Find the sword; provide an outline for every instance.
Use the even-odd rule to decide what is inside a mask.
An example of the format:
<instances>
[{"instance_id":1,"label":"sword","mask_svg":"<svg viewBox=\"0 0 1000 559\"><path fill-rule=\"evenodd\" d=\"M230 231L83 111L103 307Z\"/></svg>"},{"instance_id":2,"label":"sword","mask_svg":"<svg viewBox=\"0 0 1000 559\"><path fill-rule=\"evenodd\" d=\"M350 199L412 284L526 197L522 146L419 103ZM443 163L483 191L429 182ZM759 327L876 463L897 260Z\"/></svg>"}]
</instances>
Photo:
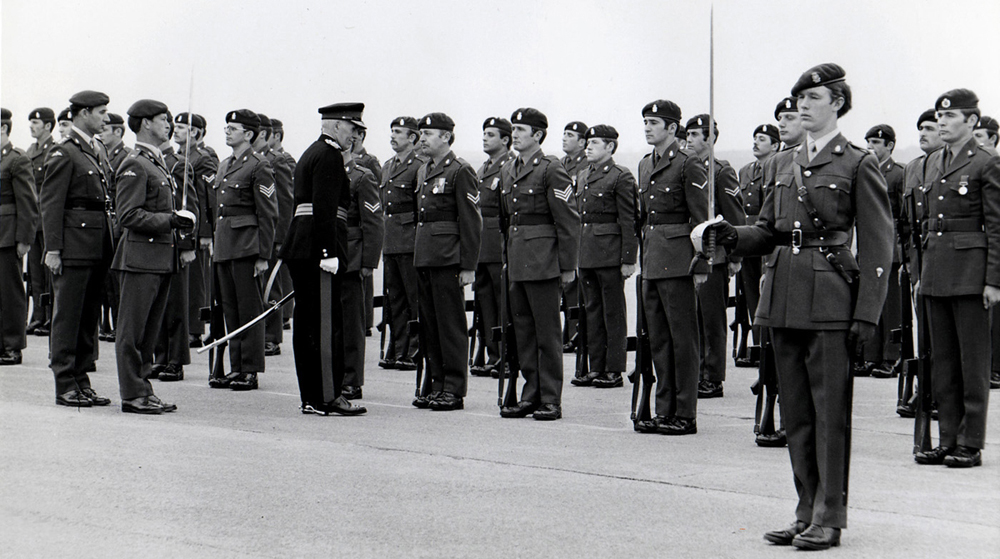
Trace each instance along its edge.
<instances>
[{"instance_id":1,"label":"sword","mask_svg":"<svg viewBox=\"0 0 1000 559\"><path fill-rule=\"evenodd\" d=\"M715 167L714 154L715 132L714 107L714 3L710 9L710 85L709 120L708 142L709 150L708 203L708 220L715 218L716 209L715 204ZM708 230L705 245L706 256L710 272L714 263L716 239L715 228Z\"/></svg>"},{"instance_id":2,"label":"sword","mask_svg":"<svg viewBox=\"0 0 1000 559\"><path fill-rule=\"evenodd\" d=\"M215 340L211 343L197 349L196 353L201 354L238 336L262 321L275 312L295 296L293 290L281 299L274 303L259 315L225 336ZM264 295L265 299L277 277L277 273L281 266L282 260L278 259L271 273L266 285Z\"/></svg>"}]
</instances>

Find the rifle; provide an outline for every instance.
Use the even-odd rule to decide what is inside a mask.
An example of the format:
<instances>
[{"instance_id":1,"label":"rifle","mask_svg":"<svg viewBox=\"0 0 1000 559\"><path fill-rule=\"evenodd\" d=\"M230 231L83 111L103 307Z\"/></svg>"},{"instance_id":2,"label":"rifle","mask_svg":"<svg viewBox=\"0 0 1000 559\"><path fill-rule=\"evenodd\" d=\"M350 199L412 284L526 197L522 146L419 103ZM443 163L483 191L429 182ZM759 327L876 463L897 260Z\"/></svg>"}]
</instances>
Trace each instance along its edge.
<instances>
[{"instance_id":1,"label":"rifle","mask_svg":"<svg viewBox=\"0 0 1000 559\"><path fill-rule=\"evenodd\" d=\"M501 359L498 374L498 407L503 408L518 405L517 380L520 370L516 340L514 333L513 314L510 307L509 294L508 253L508 218L501 203L500 214L500 226L503 239L501 250L501 282L503 286L501 292L500 313L500 326L494 329L494 340L499 329L499 339ZM510 381L506 382L508 376Z\"/></svg>"},{"instance_id":2,"label":"rifle","mask_svg":"<svg viewBox=\"0 0 1000 559\"><path fill-rule=\"evenodd\" d=\"M760 356L758 370L758 378L751 387L751 391L756 396L754 434L768 436L776 434L774 423L774 412L778 391L778 382L775 364L775 357L769 329L765 328L762 331Z\"/></svg>"},{"instance_id":3,"label":"rifle","mask_svg":"<svg viewBox=\"0 0 1000 559\"><path fill-rule=\"evenodd\" d=\"M474 295L472 303L472 308L473 316L472 323L468 331L468 335L470 339L469 352L469 359L470 373L477 376L482 375L485 370L485 339L481 303L478 297ZM467 311L470 303L466 300Z\"/></svg>"},{"instance_id":4,"label":"rifle","mask_svg":"<svg viewBox=\"0 0 1000 559\"><path fill-rule=\"evenodd\" d=\"M734 359L747 359L748 341L751 329L751 323L746 294L742 284L741 277L738 275L735 276L735 299L734 303L735 310L734 321L729 325L733 333L733 355Z\"/></svg>"},{"instance_id":5,"label":"rifle","mask_svg":"<svg viewBox=\"0 0 1000 559\"><path fill-rule=\"evenodd\" d=\"M388 320L387 321L388 305L388 299L384 282L383 285L383 295L373 297L373 308L382 308L382 320L376 325L376 329L380 332L380 344L379 359L381 363L385 358L385 353L386 335Z\"/></svg>"},{"instance_id":6,"label":"rifle","mask_svg":"<svg viewBox=\"0 0 1000 559\"><path fill-rule=\"evenodd\" d=\"M577 320L577 331L572 340L574 344L576 356L576 369L575 374L576 378L582 378L587 376L590 372L589 365L587 318L586 314L584 290L581 282L578 286L578 297L577 306L569 308L570 318Z\"/></svg>"},{"instance_id":7,"label":"rifle","mask_svg":"<svg viewBox=\"0 0 1000 559\"><path fill-rule=\"evenodd\" d=\"M431 382L429 370L426 375L424 370L425 360L425 354L424 350L425 342L422 328L419 318L420 313L418 308L418 319L409 321L408 324L408 334L412 337L415 328L417 333L418 347L415 357L416 373L415 399L413 400L412 405L419 408L427 408L429 404L428 396L431 389Z\"/></svg>"},{"instance_id":8,"label":"rifle","mask_svg":"<svg viewBox=\"0 0 1000 559\"><path fill-rule=\"evenodd\" d=\"M210 270L212 290L210 306L200 308L200 319L209 326L209 335L205 342L213 342L220 337L225 330L225 324L221 301L220 289L213 265ZM209 347L209 357L208 361L209 371L209 386L226 387L220 383L226 376L224 364L224 356L228 343L223 343L216 346Z\"/></svg>"},{"instance_id":9,"label":"rifle","mask_svg":"<svg viewBox=\"0 0 1000 559\"><path fill-rule=\"evenodd\" d=\"M913 385L917 372L917 366L913 335L913 323L911 278L909 270L909 256L904 243L900 243L901 247L900 259L901 263L899 280L901 295L901 324L899 328L891 330L890 334L891 342L900 344L901 350L901 372L899 376L897 392L897 413L908 414L913 394ZM897 223L897 229L902 233L905 222L901 217Z\"/></svg>"},{"instance_id":10,"label":"rifle","mask_svg":"<svg viewBox=\"0 0 1000 559\"><path fill-rule=\"evenodd\" d=\"M643 222L640 208L641 202L636 193L635 208L635 233L639 240L639 271L636 276L637 306L637 325L634 349L635 353L635 369L627 376L632 385L631 412L630 418L633 423L633 429L637 432L655 432L655 427L652 423L652 418L650 404L651 393L656 381L653 371L651 348L649 337L647 320L644 308L644 299L642 291L642 266L644 262Z\"/></svg>"},{"instance_id":11,"label":"rifle","mask_svg":"<svg viewBox=\"0 0 1000 559\"><path fill-rule=\"evenodd\" d=\"M918 392L916 404L913 453L930 451L932 447L931 436L931 426L933 397L931 391L931 378L929 329L924 305L920 304L917 309L918 317L917 356L913 359L907 361L904 369L908 377L912 369L916 377L918 386ZM916 205L915 200L917 192L909 200L909 208L911 231L916 260L914 264L919 274L922 264L922 245L921 241L922 225L916 211Z\"/></svg>"}]
</instances>

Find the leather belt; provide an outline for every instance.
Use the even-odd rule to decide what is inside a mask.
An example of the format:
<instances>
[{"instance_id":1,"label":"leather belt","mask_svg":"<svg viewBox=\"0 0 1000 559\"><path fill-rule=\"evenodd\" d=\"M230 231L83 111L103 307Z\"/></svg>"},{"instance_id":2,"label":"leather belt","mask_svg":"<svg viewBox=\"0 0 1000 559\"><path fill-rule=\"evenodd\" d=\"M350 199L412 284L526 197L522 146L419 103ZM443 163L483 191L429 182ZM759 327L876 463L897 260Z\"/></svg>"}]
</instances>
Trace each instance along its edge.
<instances>
[{"instance_id":1,"label":"leather belt","mask_svg":"<svg viewBox=\"0 0 1000 559\"><path fill-rule=\"evenodd\" d=\"M91 211L104 211L108 210L106 201L90 199L68 199L64 209Z\"/></svg>"},{"instance_id":2,"label":"leather belt","mask_svg":"<svg viewBox=\"0 0 1000 559\"><path fill-rule=\"evenodd\" d=\"M418 221L421 223L428 222L457 222L458 217L456 213L451 212L431 211L421 210L418 217Z\"/></svg>"},{"instance_id":3,"label":"leather belt","mask_svg":"<svg viewBox=\"0 0 1000 559\"><path fill-rule=\"evenodd\" d=\"M499 217L499 207L481 207L481 213L482 217Z\"/></svg>"},{"instance_id":4,"label":"leather belt","mask_svg":"<svg viewBox=\"0 0 1000 559\"><path fill-rule=\"evenodd\" d=\"M295 207L294 216L309 216L313 215L313 203L303 203L299 204Z\"/></svg>"},{"instance_id":5,"label":"leather belt","mask_svg":"<svg viewBox=\"0 0 1000 559\"><path fill-rule=\"evenodd\" d=\"M415 209L413 203L406 203L400 204L398 203L391 206L386 205L386 214L387 216L405 213L412 213Z\"/></svg>"},{"instance_id":6,"label":"leather belt","mask_svg":"<svg viewBox=\"0 0 1000 559\"><path fill-rule=\"evenodd\" d=\"M689 222L690 218L687 214L679 213L674 213L658 214L650 213L647 219L647 225L654 225L684 224Z\"/></svg>"},{"instance_id":7,"label":"leather belt","mask_svg":"<svg viewBox=\"0 0 1000 559\"><path fill-rule=\"evenodd\" d=\"M225 206L220 209L220 216L226 217L230 217L248 215L255 215L254 208L250 207L225 207Z\"/></svg>"},{"instance_id":8,"label":"leather belt","mask_svg":"<svg viewBox=\"0 0 1000 559\"><path fill-rule=\"evenodd\" d=\"M511 217L510 221L510 225L515 226L544 225L550 225L554 224L552 216L548 214L516 214Z\"/></svg>"},{"instance_id":9,"label":"leather belt","mask_svg":"<svg viewBox=\"0 0 1000 559\"><path fill-rule=\"evenodd\" d=\"M583 224L594 223L617 223L618 219L618 214L602 213L597 213L595 214L587 214L580 217Z\"/></svg>"},{"instance_id":10,"label":"leather belt","mask_svg":"<svg viewBox=\"0 0 1000 559\"><path fill-rule=\"evenodd\" d=\"M843 231L803 231L800 229L795 229L790 232L776 232L774 238L776 246L790 246L794 248L833 247L846 246L850 239L850 233Z\"/></svg>"},{"instance_id":11,"label":"leather belt","mask_svg":"<svg viewBox=\"0 0 1000 559\"><path fill-rule=\"evenodd\" d=\"M982 232L984 229L983 222L978 218L953 218L949 219L941 218L928 218L923 221L922 228L924 232Z\"/></svg>"}]
</instances>

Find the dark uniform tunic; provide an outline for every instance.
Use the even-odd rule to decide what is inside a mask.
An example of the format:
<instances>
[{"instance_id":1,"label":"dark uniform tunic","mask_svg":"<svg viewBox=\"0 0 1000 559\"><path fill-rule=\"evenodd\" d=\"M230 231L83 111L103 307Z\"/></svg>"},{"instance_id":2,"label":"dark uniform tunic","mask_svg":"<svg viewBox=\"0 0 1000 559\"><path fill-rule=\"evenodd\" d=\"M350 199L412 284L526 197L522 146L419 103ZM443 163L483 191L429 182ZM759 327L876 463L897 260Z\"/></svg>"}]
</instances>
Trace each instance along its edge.
<instances>
[{"instance_id":1,"label":"dark uniform tunic","mask_svg":"<svg viewBox=\"0 0 1000 559\"><path fill-rule=\"evenodd\" d=\"M280 271L278 280L281 282L282 293L289 293L293 290L290 274L287 267L282 267ZM279 157L284 160L284 165L290 169L293 177L296 165L296 161L294 157L279 146L276 151ZM294 191L290 190L288 197L288 215L283 227L279 223L278 228L285 234L292 218L294 210ZM294 299L285 304L282 308L282 315L285 322L289 321L292 317L294 309ZM281 205L279 202L279 212L284 212Z\"/></svg>"},{"instance_id":2,"label":"dark uniform tunic","mask_svg":"<svg viewBox=\"0 0 1000 559\"><path fill-rule=\"evenodd\" d=\"M638 240L635 234L635 200L636 184L633 175L625 168L610 159L598 165L591 165L578 173L577 193L581 222L579 266L580 278L585 301L588 357L591 371L621 373L625 371L627 327L623 276L620 267L636 263Z\"/></svg>"},{"instance_id":3,"label":"dark uniform tunic","mask_svg":"<svg viewBox=\"0 0 1000 559\"><path fill-rule=\"evenodd\" d=\"M277 254L283 241L293 214L293 193L292 176L293 168L288 165L288 160L269 147L262 155L266 158L271 165L275 180L278 210L274 238L274 249L269 260L269 270L273 270L277 260ZM283 339L283 318L281 313L274 313L265 320L265 341L275 344L280 344ZM282 282L275 280L269 294L264 294L267 301L279 301L284 295Z\"/></svg>"},{"instance_id":4,"label":"dark uniform tunic","mask_svg":"<svg viewBox=\"0 0 1000 559\"><path fill-rule=\"evenodd\" d=\"M756 315L757 324L771 328L781 395L780 404L799 501L796 511L796 520L825 527L846 528L846 488L848 421L851 397L847 332L853 320L876 324L884 301L892 258L893 229L886 186L875 157L838 134L809 161L804 147L779 153L768 162L769 189L757 225L740 228L735 253L749 255L771 254L764 264L764 279ZM800 166L807 195L826 229L816 228L797 192L796 166ZM860 269L849 247L851 230L856 230ZM796 230L803 238L800 249L789 245Z\"/></svg>"},{"instance_id":5,"label":"dark uniform tunic","mask_svg":"<svg viewBox=\"0 0 1000 559\"><path fill-rule=\"evenodd\" d=\"M878 364L884 363L893 364L900 358L900 344L891 341L891 331L900 328L902 318L901 313L901 295L898 279L898 273L900 266L900 245L898 241L899 231L898 225L900 217L905 178L905 168L890 157L879 166L887 184L894 227L894 249L887 294L875 336L865 345L864 360Z\"/></svg>"},{"instance_id":6,"label":"dark uniform tunic","mask_svg":"<svg viewBox=\"0 0 1000 559\"><path fill-rule=\"evenodd\" d=\"M580 305L580 291L579 278L575 278L562 287L564 302L563 318L564 322L563 335L563 344L569 343L573 336L578 330L578 321L570 316L570 308ZM584 149L574 156L567 154L560 161L570 178L574 192L578 192L579 186L579 176L589 165Z\"/></svg>"},{"instance_id":7,"label":"dark uniform tunic","mask_svg":"<svg viewBox=\"0 0 1000 559\"><path fill-rule=\"evenodd\" d=\"M109 183L102 160L103 155L74 127L66 139L51 148L45 163L45 176L40 192L40 206L44 229L46 251L61 251L62 273L53 277L53 313L50 342L51 368L55 376L56 395L91 388L87 371L94 370L97 354L97 331L105 279L113 255L112 224L107 211L112 205L108 195Z\"/></svg>"},{"instance_id":8,"label":"dark uniform tunic","mask_svg":"<svg viewBox=\"0 0 1000 559\"><path fill-rule=\"evenodd\" d=\"M198 243L196 259L188 265L189 290L188 321L190 334L201 336L204 332L204 324L201 320L200 309L210 304L212 270L210 250L201 248L202 240L211 241L214 235L214 216L216 208L215 192L213 188L219 165L219 159L203 144L191 148L188 154L189 161L194 173L194 186L197 203L198 222L195 233Z\"/></svg>"},{"instance_id":9,"label":"dark uniform tunic","mask_svg":"<svg viewBox=\"0 0 1000 559\"><path fill-rule=\"evenodd\" d=\"M51 317L51 307L42 308L41 299L42 294L49 293L51 284L51 274L44 264L44 237L41 219L38 219L35 237L28 255L28 272L31 284L32 304L32 316L28 326L31 331L41 326L48 330ZM40 190L44 177L44 162L49 150L55 144L53 136L49 135L40 143L36 141L27 149L26 154L31 161L36 198L40 195Z\"/></svg>"},{"instance_id":10,"label":"dark uniform tunic","mask_svg":"<svg viewBox=\"0 0 1000 559\"><path fill-rule=\"evenodd\" d=\"M484 162L477 172L480 200L479 205L483 222L479 257L473 289L479 307L483 330L481 343L485 345L487 352L486 369L490 371L497 370L501 359L498 342L494 341L491 334L494 328L500 326L502 291L506 289L502 282L501 271L503 237L501 232L499 219L500 203L500 172L504 164L514 155L508 150L495 159Z\"/></svg>"},{"instance_id":11,"label":"dark uniform tunic","mask_svg":"<svg viewBox=\"0 0 1000 559\"><path fill-rule=\"evenodd\" d=\"M754 161L741 168L739 174L740 192L743 203L743 209L746 216L746 224L752 225L756 223L764 197L764 162ZM759 290L761 271L761 257L746 257L742 261L739 277L745 298L741 302L747 306L747 313L752 323L759 299ZM761 335L759 326L754 323L751 329L755 346L761 344Z\"/></svg>"},{"instance_id":12,"label":"dark uniform tunic","mask_svg":"<svg viewBox=\"0 0 1000 559\"><path fill-rule=\"evenodd\" d=\"M20 350L26 346L25 332L27 315L27 298L22 277L23 259L17 255L17 244L31 245L34 240L39 217L38 205L30 160L24 153L8 142L0 150L0 352ZM28 252L30 257L38 257L37 253Z\"/></svg>"},{"instance_id":13,"label":"dark uniform tunic","mask_svg":"<svg viewBox=\"0 0 1000 559\"><path fill-rule=\"evenodd\" d=\"M580 220L572 183L563 166L555 156L546 156L540 149L532 154L521 154L509 160L501 170L502 207L509 224L507 235L509 294L521 370L525 380L521 398L522 403L561 405L563 379L562 345L560 339L559 308L560 274L578 268Z\"/></svg>"},{"instance_id":14,"label":"dark uniform tunic","mask_svg":"<svg viewBox=\"0 0 1000 559\"><path fill-rule=\"evenodd\" d=\"M983 304L984 286L1000 287L1000 157L978 145L974 138L944 158L949 148L938 150L928 156L926 179L918 195L922 197L926 208L923 237L924 251L919 290L927 306L932 356L932 388L939 412L940 445L945 447L964 446L980 450L984 447L991 366L989 315Z\"/></svg>"},{"instance_id":15,"label":"dark uniform tunic","mask_svg":"<svg viewBox=\"0 0 1000 559\"><path fill-rule=\"evenodd\" d=\"M371 270L377 267L381 255L384 233L383 219L378 187L374 175L356 160L352 159L344 167L350 181L350 205L347 210L347 260L341 264L344 268L341 281L341 302L343 310L344 338L344 385L357 387L364 386L365 335L363 285L362 268Z\"/></svg>"},{"instance_id":16,"label":"dark uniform tunic","mask_svg":"<svg viewBox=\"0 0 1000 559\"><path fill-rule=\"evenodd\" d=\"M656 400L656 415L664 418L677 417L694 420L697 410L697 388L699 373L699 345L697 321L697 302L693 279L689 273L694 250L689 236L694 224L703 221L708 217L707 198L708 179L706 169L693 151L681 149L674 140L661 155L655 151L645 156L639 163L638 203L643 245L642 279L643 301L653 355L654 370L657 377ZM695 272L707 274L710 269L702 262Z\"/></svg>"},{"instance_id":17,"label":"dark uniform tunic","mask_svg":"<svg viewBox=\"0 0 1000 559\"><path fill-rule=\"evenodd\" d=\"M373 316L374 311L373 304L373 287L374 281L373 274L363 278L364 298L364 308L365 326L368 331L373 327ZM360 152L354 156L361 166L369 170L373 173L376 185L382 184L382 169L377 157L369 153L363 146Z\"/></svg>"},{"instance_id":18,"label":"dark uniform tunic","mask_svg":"<svg viewBox=\"0 0 1000 559\"><path fill-rule=\"evenodd\" d=\"M243 153L228 157L221 165L214 186L217 200L214 254L216 280L225 318L227 330L232 331L262 313L263 305L260 287L253 271L256 259L269 259L273 248L275 225L278 211L276 186L270 165L264 157L248 148ZM264 371L264 324L257 324L242 336L234 339L229 343L232 373L255 373Z\"/></svg>"}]
</instances>

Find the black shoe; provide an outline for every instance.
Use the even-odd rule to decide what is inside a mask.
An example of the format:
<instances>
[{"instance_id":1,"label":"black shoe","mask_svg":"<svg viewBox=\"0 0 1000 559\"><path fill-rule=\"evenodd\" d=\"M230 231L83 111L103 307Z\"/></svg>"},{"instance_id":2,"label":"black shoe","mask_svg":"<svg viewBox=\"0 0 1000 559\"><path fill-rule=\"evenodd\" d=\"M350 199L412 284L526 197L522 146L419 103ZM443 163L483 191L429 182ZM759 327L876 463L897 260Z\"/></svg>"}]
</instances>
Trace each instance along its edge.
<instances>
[{"instance_id":1,"label":"black shoe","mask_svg":"<svg viewBox=\"0 0 1000 559\"><path fill-rule=\"evenodd\" d=\"M177 406L175 404L169 403L164 402L155 395L151 395L147 397L150 402L157 404L162 408L165 413L173 412L177 410Z\"/></svg>"},{"instance_id":2,"label":"black shoe","mask_svg":"<svg viewBox=\"0 0 1000 559\"><path fill-rule=\"evenodd\" d=\"M193 334L189 336L189 348L198 348L203 347L204 344L202 340L198 335Z\"/></svg>"},{"instance_id":3,"label":"black shoe","mask_svg":"<svg viewBox=\"0 0 1000 559\"><path fill-rule=\"evenodd\" d=\"M90 407L94 404L89 398L80 392L75 390L72 390L56 396L55 401L57 405L73 407Z\"/></svg>"},{"instance_id":4,"label":"black shoe","mask_svg":"<svg viewBox=\"0 0 1000 559\"><path fill-rule=\"evenodd\" d=\"M363 406L357 406L350 403L347 399L341 396L336 399L323 405L323 409L329 413L333 413L346 416L353 416L365 414L368 410Z\"/></svg>"},{"instance_id":5,"label":"black shoe","mask_svg":"<svg viewBox=\"0 0 1000 559\"><path fill-rule=\"evenodd\" d=\"M490 369L485 366L481 365L474 365L470 367L470 375L478 377L486 377L490 376Z\"/></svg>"},{"instance_id":6,"label":"black shoe","mask_svg":"<svg viewBox=\"0 0 1000 559\"><path fill-rule=\"evenodd\" d=\"M623 379L621 373L613 372L605 372L593 380L592 385L596 388L608 388L623 387Z\"/></svg>"},{"instance_id":7,"label":"black shoe","mask_svg":"<svg viewBox=\"0 0 1000 559\"><path fill-rule=\"evenodd\" d=\"M282 329L285 330L291 330L291 325L290 320L285 320L282 325Z\"/></svg>"},{"instance_id":8,"label":"black shoe","mask_svg":"<svg viewBox=\"0 0 1000 559\"><path fill-rule=\"evenodd\" d=\"M50 335L50 324L46 324L35 328L34 335L41 337L46 337Z\"/></svg>"},{"instance_id":9,"label":"black shoe","mask_svg":"<svg viewBox=\"0 0 1000 559\"><path fill-rule=\"evenodd\" d=\"M153 401L148 397L142 397L128 400L123 400L121 407L123 413L131 413L153 415L158 415L164 413L164 407Z\"/></svg>"},{"instance_id":10,"label":"black shoe","mask_svg":"<svg viewBox=\"0 0 1000 559\"><path fill-rule=\"evenodd\" d=\"M26 335L33 335L38 327L43 326L43 322L39 321L33 321L28 324L25 331Z\"/></svg>"},{"instance_id":11,"label":"black shoe","mask_svg":"<svg viewBox=\"0 0 1000 559\"><path fill-rule=\"evenodd\" d=\"M792 541L792 545L798 548L808 550L824 550L840 545L840 538L841 532L840 528L824 527L812 524L803 532L794 537Z\"/></svg>"},{"instance_id":12,"label":"black shoe","mask_svg":"<svg viewBox=\"0 0 1000 559\"><path fill-rule=\"evenodd\" d=\"M147 379L148 380L158 379L160 374L166 370L167 365L163 364L152 364L151 371Z\"/></svg>"},{"instance_id":13,"label":"black shoe","mask_svg":"<svg viewBox=\"0 0 1000 559\"><path fill-rule=\"evenodd\" d=\"M940 465L944 463L946 457L957 451L954 447L939 446L929 451L921 451L914 454L914 459L918 464L927 465Z\"/></svg>"},{"instance_id":14,"label":"black shoe","mask_svg":"<svg viewBox=\"0 0 1000 559\"><path fill-rule=\"evenodd\" d=\"M378 363L378 367L385 369L397 369L397 362L392 359L380 359Z\"/></svg>"},{"instance_id":15,"label":"black shoe","mask_svg":"<svg viewBox=\"0 0 1000 559\"><path fill-rule=\"evenodd\" d=\"M428 406L431 410L438 411L448 411L464 409L464 400L456 395L448 392L440 392L437 398L430 400Z\"/></svg>"},{"instance_id":16,"label":"black shoe","mask_svg":"<svg viewBox=\"0 0 1000 559\"><path fill-rule=\"evenodd\" d=\"M270 342L265 342L264 351L265 356L276 356L281 354L280 345L276 343Z\"/></svg>"},{"instance_id":17,"label":"black shoe","mask_svg":"<svg viewBox=\"0 0 1000 559\"><path fill-rule=\"evenodd\" d=\"M854 364L852 372L853 376L858 377L870 376L872 372L872 369L877 365L873 362L865 361L859 361Z\"/></svg>"},{"instance_id":18,"label":"black shoe","mask_svg":"<svg viewBox=\"0 0 1000 559\"><path fill-rule=\"evenodd\" d=\"M701 380L698 385L698 393L697 397L700 399L719 398L723 397L723 386L722 382L718 382L707 380Z\"/></svg>"},{"instance_id":19,"label":"black shoe","mask_svg":"<svg viewBox=\"0 0 1000 559\"><path fill-rule=\"evenodd\" d=\"M0 356L0 366L5 365L16 365L22 363L22 355L21 350L5 350Z\"/></svg>"},{"instance_id":20,"label":"black shoe","mask_svg":"<svg viewBox=\"0 0 1000 559\"><path fill-rule=\"evenodd\" d=\"M875 378L879 378L883 379L896 377L899 373L899 362L883 361L882 363L871 370L871 376Z\"/></svg>"},{"instance_id":21,"label":"black shoe","mask_svg":"<svg viewBox=\"0 0 1000 559\"><path fill-rule=\"evenodd\" d=\"M777 447L783 447L787 446L787 438L784 430L780 428L777 432L769 434L758 434L755 439L755 443L759 446L772 448Z\"/></svg>"},{"instance_id":22,"label":"black shoe","mask_svg":"<svg viewBox=\"0 0 1000 559\"><path fill-rule=\"evenodd\" d=\"M759 368L759 361L755 361L748 358L735 358L735 366L741 368Z\"/></svg>"},{"instance_id":23,"label":"black shoe","mask_svg":"<svg viewBox=\"0 0 1000 559\"><path fill-rule=\"evenodd\" d=\"M402 359L395 362L395 368L399 370L408 371L416 370L416 364L412 360L406 359Z\"/></svg>"},{"instance_id":24,"label":"black shoe","mask_svg":"<svg viewBox=\"0 0 1000 559\"><path fill-rule=\"evenodd\" d=\"M523 418L535 412L540 407L537 403L526 401L520 401L515 406L505 407L501 407L500 416L504 418Z\"/></svg>"},{"instance_id":25,"label":"black shoe","mask_svg":"<svg viewBox=\"0 0 1000 559\"><path fill-rule=\"evenodd\" d=\"M232 379L229 383L229 388L235 391L246 391L253 390L258 388L257 372L251 372L249 373L240 373L237 377Z\"/></svg>"},{"instance_id":26,"label":"black shoe","mask_svg":"<svg viewBox=\"0 0 1000 559\"><path fill-rule=\"evenodd\" d=\"M238 373L231 373L221 377L209 377L209 386L212 388L229 388L232 381L241 375Z\"/></svg>"},{"instance_id":27,"label":"black shoe","mask_svg":"<svg viewBox=\"0 0 1000 559\"><path fill-rule=\"evenodd\" d=\"M111 401L110 399L99 396L93 389L88 387L81 390L80 393L91 401L92 406L105 406L110 405Z\"/></svg>"},{"instance_id":28,"label":"black shoe","mask_svg":"<svg viewBox=\"0 0 1000 559\"><path fill-rule=\"evenodd\" d=\"M307 415L311 414L323 416L327 416L331 413L321 405L316 405L311 403L303 402L300 407L301 413Z\"/></svg>"},{"instance_id":29,"label":"black shoe","mask_svg":"<svg viewBox=\"0 0 1000 559\"><path fill-rule=\"evenodd\" d=\"M896 412L899 416L903 418L907 418L911 419L915 417L916 412L915 407L908 403L897 405Z\"/></svg>"},{"instance_id":30,"label":"black shoe","mask_svg":"<svg viewBox=\"0 0 1000 559\"><path fill-rule=\"evenodd\" d=\"M160 372L158 379L162 382L174 382L183 380L184 376L183 366L178 364L168 364L162 372Z\"/></svg>"},{"instance_id":31,"label":"black shoe","mask_svg":"<svg viewBox=\"0 0 1000 559\"><path fill-rule=\"evenodd\" d=\"M937 421L939 420L939 413L938 409L937 404L938 403L934 402L931 409L930 414L932 420Z\"/></svg>"},{"instance_id":32,"label":"black shoe","mask_svg":"<svg viewBox=\"0 0 1000 559\"><path fill-rule=\"evenodd\" d=\"M796 521L784 529L769 531L764 534L764 539L776 545L784 546L788 546L792 545L794 538L805 531L809 527L808 523L801 521Z\"/></svg>"},{"instance_id":33,"label":"black shoe","mask_svg":"<svg viewBox=\"0 0 1000 559\"><path fill-rule=\"evenodd\" d=\"M982 466L981 450L961 445L959 445L952 454L945 457L943 462L945 466L953 468L968 468Z\"/></svg>"},{"instance_id":34,"label":"black shoe","mask_svg":"<svg viewBox=\"0 0 1000 559\"><path fill-rule=\"evenodd\" d=\"M356 386L344 385L341 391L341 394L345 399L350 400L361 399L363 395L362 387Z\"/></svg>"},{"instance_id":35,"label":"black shoe","mask_svg":"<svg viewBox=\"0 0 1000 559\"><path fill-rule=\"evenodd\" d=\"M992 371L990 378L990 389L1000 389L1000 371Z\"/></svg>"},{"instance_id":36,"label":"black shoe","mask_svg":"<svg viewBox=\"0 0 1000 559\"><path fill-rule=\"evenodd\" d=\"M692 418L688 418L674 417L672 421L658 425L657 433L668 435L680 435L697 434L696 420Z\"/></svg>"},{"instance_id":37,"label":"black shoe","mask_svg":"<svg viewBox=\"0 0 1000 559\"><path fill-rule=\"evenodd\" d=\"M560 419L562 417L561 406L554 404L542 404L537 410L533 412L532 417L536 420L548 421Z\"/></svg>"},{"instance_id":38,"label":"black shoe","mask_svg":"<svg viewBox=\"0 0 1000 559\"><path fill-rule=\"evenodd\" d=\"M439 396L440 392L431 392L425 396L418 396L412 401L412 405L420 409L428 409L431 401L435 399Z\"/></svg>"},{"instance_id":39,"label":"black shoe","mask_svg":"<svg viewBox=\"0 0 1000 559\"><path fill-rule=\"evenodd\" d=\"M568 342L563 345L563 352L564 354L571 353L575 353L576 350L575 345L573 342Z\"/></svg>"},{"instance_id":40,"label":"black shoe","mask_svg":"<svg viewBox=\"0 0 1000 559\"><path fill-rule=\"evenodd\" d=\"M112 343L116 342L116 332L113 330L105 332L101 332L98 337L100 341L104 341Z\"/></svg>"},{"instance_id":41,"label":"black shoe","mask_svg":"<svg viewBox=\"0 0 1000 559\"><path fill-rule=\"evenodd\" d=\"M370 328L366 328L365 335L366 338L371 337L372 337L372 329Z\"/></svg>"},{"instance_id":42,"label":"black shoe","mask_svg":"<svg viewBox=\"0 0 1000 559\"><path fill-rule=\"evenodd\" d=\"M648 420L641 420L634 422L634 431L649 434L658 432L658 428L660 424L665 424L671 421L674 418L665 416L656 416Z\"/></svg>"},{"instance_id":43,"label":"black shoe","mask_svg":"<svg viewBox=\"0 0 1000 559\"><path fill-rule=\"evenodd\" d=\"M591 386L596 378L600 377L602 373L598 371L591 371L582 377L576 376L569 382L575 386L579 386L583 387L587 386Z\"/></svg>"}]
</instances>

